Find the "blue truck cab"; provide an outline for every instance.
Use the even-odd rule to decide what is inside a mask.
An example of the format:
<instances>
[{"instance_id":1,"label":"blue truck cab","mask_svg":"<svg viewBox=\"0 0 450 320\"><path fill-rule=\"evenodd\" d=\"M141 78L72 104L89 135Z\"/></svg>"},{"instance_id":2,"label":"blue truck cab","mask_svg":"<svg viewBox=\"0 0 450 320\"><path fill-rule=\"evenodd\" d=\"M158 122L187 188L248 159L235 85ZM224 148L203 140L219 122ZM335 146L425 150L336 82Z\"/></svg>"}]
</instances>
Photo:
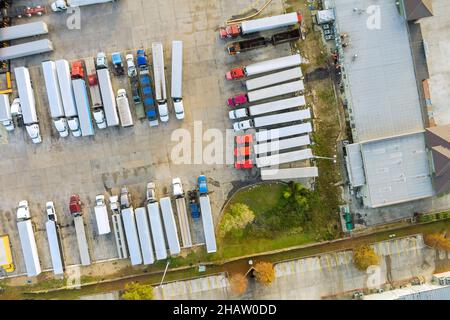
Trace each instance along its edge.
<instances>
[{"instance_id":1,"label":"blue truck cab","mask_svg":"<svg viewBox=\"0 0 450 320\"><path fill-rule=\"evenodd\" d=\"M208 193L208 189L206 176L202 175L201 174L198 178L198 190L201 196Z\"/></svg>"},{"instance_id":2,"label":"blue truck cab","mask_svg":"<svg viewBox=\"0 0 450 320\"><path fill-rule=\"evenodd\" d=\"M137 51L137 64L139 71L139 75L140 89L145 112L151 126L155 126L158 125L158 118L155 104L153 91L152 86L152 82L147 58L145 54L145 50L141 49Z\"/></svg>"}]
</instances>

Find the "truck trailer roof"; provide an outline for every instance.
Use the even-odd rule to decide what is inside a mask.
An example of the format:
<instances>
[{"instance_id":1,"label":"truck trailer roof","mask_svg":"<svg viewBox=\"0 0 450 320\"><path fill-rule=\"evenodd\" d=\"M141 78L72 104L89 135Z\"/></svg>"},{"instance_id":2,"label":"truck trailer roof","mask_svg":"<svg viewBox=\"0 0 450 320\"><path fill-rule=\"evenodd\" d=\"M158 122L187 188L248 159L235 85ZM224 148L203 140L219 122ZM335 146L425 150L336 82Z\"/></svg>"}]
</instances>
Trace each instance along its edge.
<instances>
[{"instance_id":1,"label":"truck trailer roof","mask_svg":"<svg viewBox=\"0 0 450 320\"><path fill-rule=\"evenodd\" d=\"M311 159L313 156L311 149L305 149L303 150L277 154L264 157L257 158L256 161L257 167L260 168L274 166L281 164L294 162L304 160Z\"/></svg>"},{"instance_id":2,"label":"truck trailer roof","mask_svg":"<svg viewBox=\"0 0 450 320\"><path fill-rule=\"evenodd\" d=\"M50 40L46 39L39 40L33 41L7 47L0 48L0 60L2 61L15 59L33 55L40 54L48 52L53 51L53 44Z\"/></svg>"},{"instance_id":3,"label":"truck trailer roof","mask_svg":"<svg viewBox=\"0 0 450 320\"><path fill-rule=\"evenodd\" d=\"M214 224L213 220L212 215L210 200L208 195L201 195L199 198L201 214L204 231L205 239L206 249L208 253L213 253L217 251L217 247L216 242Z\"/></svg>"},{"instance_id":4,"label":"truck trailer roof","mask_svg":"<svg viewBox=\"0 0 450 320\"><path fill-rule=\"evenodd\" d=\"M0 94L0 121L4 121L11 120L12 118L11 111L11 107L8 94Z\"/></svg>"},{"instance_id":5,"label":"truck trailer roof","mask_svg":"<svg viewBox=\"0 0 450 320\"><path fill-rule=\"evenodd\" d=\"M153 252L153 246L147 216L147 211L145 207L136 208L135 213L138 232L140 244L142 252L143 261L144 265L153 264L155 260Z\"/></svg>"},{"instance_id":6,"label":"truck trailer roof","mask_svg":"<svg viewBox=\"0 0 450 320\"><path fill-rule=\"evenodd\" d=\"M156 260L162 260L167 258L167 249L164 234L163 226L161 220L160 211L158 202L152 202L147 205L148 212L152 236L156 254Z\"/></svg>"},{"instance_id":7,"label":"truck trailer roof","mask_svg":"<svg viewBox=\"0 0 450 320\"><path fill-rule=\"evenodd\" d=\"M301 22L301 16L295 12L290 13L268 17L257 19L245 21L241 23L241 29L243 34L258 32L279 28L290 26Z\"/></svg>"},{"instance_id":8,"label":"truck trailer roof","mask_svg":"<svg viewBox=\"0 0 450 320\"><path fill-rule=\"evenodd\" d=\"M70 66L68 61L62 59L55 62L56 66L57 74L61 96L66 117L73 117L78 115L76 105L71 77Z\"/></svg>"},{"instance_id":9,"label":"truck trailer roof","mask_svg":"<svg viewBox=\"0 0 450 320\"><path fill-rule=\"evenodd\" d=\"M296 121L302 121L311 118L311 113L309 108L303 110L299 110L276 114L257 117L253 119L254 125L256 128L270 126L278 124L286 123Z\"/></svg>"},{"instance_id":10,"label":"truck trailer roof","mask_svg":"<svg viewBox=\"0 0 450 320\"><path fill-rule=\"evenodd\" d=\"M32 225L30 220L23 221L19 221L17 224L19 235L21 245L24 258L27 275L29 277L33 277L39 275L41 272L41 268L39 260L35 237Z\"/></svg>"},{"instance_id":11,"label":"truck trailer roof","mask_svg":"<svg viewBox=\"0 0 450 320\"><path fill-rule=\"evenodd\" d=\"M76 103L77 110L82 136L90 136L94 135L94 129L92 121L91 111L90 106L89 99L85 82L83 79L76 79L72 80L73 90Z\"/></svg>"},{"instance_id":12,"label":"truck trailer roof","mask_svg":"<svg viewBox=\"0 0 450 320\"><path fill-rule=\"evenodd\" d=\"M266 103L255 105L249 107L250 115L255 116L268 113L276 112L293 108L298 107L304 106L306 103L304 96L297 96L295 97L286 99L278 100Z\"/></svg>"},{"instance_id":13,"label":"truck trailer roof","mask_svg":"<svg viewBox=\"0 0 450 320\"><path fill-rule=\"evenodd\" d=\"M302 80L290 82L283 84L265 88L247 92L248 100L251 102L253 102L278 96L295 93L304 90L304 84Z\"/></svg>"},{"instance_id":14,"label":"truck trailer roof","mask_svg":"<svg viewBox=\"0 0 450 320\"><path fill-rule=\"evenodd\" d=\"M171 87L171 98L182 98L182 86L183 78L182 80L183 60L183 41L172 41L172 64Z\"/></svg>"},{"instance_id":15,"label":"truck trailer roof","mask_svg":"<svg viewBox=\"0 0 450 320\"><path fill-rule=\"evenodd\" d=\"M296 125L281 127L275 129L267 130L260 130L255 134L255 138L258 143L271 140L275 140L280 138L298 135L301 134L313 132L311 122L307 122Z\"/></svg>"},{"instance_id":16,"label":"truck trailer roof","mask_svg":"<svg viewBox=\"0 0 450 320\"><path fill-rule=\"evenodd\" d=\"M295 68L289 69L260 77L255 78L247 80L245 84L247 90L253 90L274 85L280 83L302 78L302 72L300 67Z\"/></svg>"},{"instance_id":17,"label":"truck trailer roof","mask_svg":"<svg viewBox=\"0 0 450 320\"><path fill-rule=\"evenodd\" d=\"M19 67L14 69L15 77L21 105L22 113L23 120L25 124L29 124L36 123L38 119L37 118L36 110L34 93L31 84L30 74L28 69L24 67Z\"/></svg>"},{"instance_id":18,"label":"truck trailer roof","mask_svg":"<svg viewBox=\"0 0 450 320\"><path fill-rule=\"evenodd\" d=\"M138 236L136 223L134 210L130 206L130 208L123 209L121 213L123 221L128 248L132 265L137 265L142 264L142 258L140 245Z\"/></svg>"},{"instance_id":19,"label":"truck trailer roof","mask_svg":"<svg viewBox=\"0 0 450 320\"><path fill-rule=\"evenodd\" d=\"M110 76L108 69L101 69L96 71L97 72L100 89L102 99L106 118L107 126L119 126L119 118L117 108L115 95L112 86Z\"/></svg>"},{"instance_id":20,"label":"truck trailer roof","mask_svg":"<svg viewBox=\"0 0 450 320\"><path fill-rule=\"evenodd\" d=\"M252 64L245 67L245 69L247 76L250 76L282 69L298 66L302 63L302 60L300 54L295 54L297 55L292 55L274 59L264 61Z\"/></svg>"},{"instance_id":21,"label":"truck trailer roof","mask_svg":"<svg viewBox=\"0 0 450 320\"><path fill-rule=\"evenodd\" d=\"M160 203L163 220L167 238L168 242L169 248L171 255L175 255L179 254L181 250L180 245L175 218L173 212L171 201L170 197L160 198Z\"/></svg>"},{"instance_id":22,"label":"truck trailer roof","mask_svg":"<svg viewBox=\"0 0 450 320\"><path fill-rule=\"evenodd\" d=\"M256 154L260 154L276 152L282 150L290 149L295 148L306 146L311 144L309 135L303 135L297 137L289 138L281 140L277 140L254 145L254 149Z\"/></svg>"},{"instance_id":23,"label":"truck trailer roof","mask_svg":"<svg viewBox=\"0 0 450 320\"><path fill-rule=\"evenodd\" d=\"M51 117L54 119L64 117L65 114L64 111L63 103L59 87L58 77L57 74L56 65L54 61L42 61L42 66L45 83L47 94L50 112Z\"/></svg>"},{"instance_id":24,"label":"truck trailer roof","mask_svg":"<svg viewBox=\"0 0 450 320\"><path fill-rule=\"evenodd\" d=\"M47 235L49 245L52 264L53 269L53 273L56 275L63 274L64 272L63 262L59 240L58 233L57 225L55 221L49 221L45 224Z\"/></svg>"},{"instance_id":25,"label":"truck trailer roof","mask_svg":"<svg viewBox=\"0 0 450 320\"><path fill-rule=\"evenodd\" d=\"M5 27L0 29L0 42L30 37L46 34L48 33L48 27L46 23L41 21L29 23L21 24L9 27Z\"/></svg>"}]
</instances>

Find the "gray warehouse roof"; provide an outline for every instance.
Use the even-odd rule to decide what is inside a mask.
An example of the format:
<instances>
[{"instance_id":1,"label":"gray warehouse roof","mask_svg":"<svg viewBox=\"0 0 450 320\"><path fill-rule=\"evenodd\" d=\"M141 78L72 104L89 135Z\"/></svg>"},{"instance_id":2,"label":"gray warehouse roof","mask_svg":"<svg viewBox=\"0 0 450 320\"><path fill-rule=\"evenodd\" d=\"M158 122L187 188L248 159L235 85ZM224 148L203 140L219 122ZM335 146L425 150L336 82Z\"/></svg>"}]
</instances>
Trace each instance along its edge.
<instances>
[{"instance_id":1,"label":"gray warehouse roof","mask_svg":"<svg viewBox=\"0 0 450 320\"><path fill-rule=\"evenodd\" d=\"M367 183L367 197L365 200L366 205L370 207L379 207L433 196L434 194L429 167L428 157L425 147L425 138L423 133L409 135L365 143L361 145L361 150L364 163L365 172Z\"/></svg>"},{"instance_id":2,"label":"gray warehouse roof","mask_svg":"<svg viewBox=\"0 0 450 320\"><path fill-rule=\"evenodd\" d=\"M345 49L345 59L344 63L350 86L354 120L357 132L357 140L362 141L415 132L424 130L420 106L407 30L406 22L399 14L394 1L390 0L380 0L373 4L380 6L380 29L367 28L371 20L369 14L365 13L360 14L354 11L353 8L365 9L373 2L365 1L344 0L346 1L335 1L336 21L340 32L348 33L351 45ZM353 60L353 54L357 54L357 58Z\"/></svg>"}]
</instances>

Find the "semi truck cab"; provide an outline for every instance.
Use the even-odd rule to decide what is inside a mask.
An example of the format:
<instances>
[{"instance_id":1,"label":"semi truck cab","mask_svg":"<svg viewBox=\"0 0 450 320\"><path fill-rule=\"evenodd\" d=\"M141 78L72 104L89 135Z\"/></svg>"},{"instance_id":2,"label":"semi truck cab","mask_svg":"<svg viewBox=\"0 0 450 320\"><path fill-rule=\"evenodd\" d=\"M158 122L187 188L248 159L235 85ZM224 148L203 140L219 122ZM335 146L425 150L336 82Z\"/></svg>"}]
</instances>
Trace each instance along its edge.
<instances>
[{"instance_id":1,"label":"semi truck cab","mask_svg":"<svg viewBox=\"0 0 450 320\"><path fill-rule=\"evenodd\" d=\"M19 202L19 205L17 211L17 219L18 221L22 221L30 219L31 217L27 200L23 200Z\"/></svg>"},{"instance_id":2,"label":"semi truck cab","mask_svg":"<svg viewBox=\"0 0 450 320\"><path fill-rule=\"evenodd\" d=\"M235 107L244 104L248 102L248 98L246 94L242 93L242 94L237 95L234 97L229 98L227 102L228 106L233 107Z\"/></svg>"},{"instance_id":3,"label":"semi truck cab","mask_svg":"<svg viewBox=\"0 0 450 320\"><path fill-rule=\"evenodd\" d=\"M229 80L238 79L242 78L246 76L245 69L243 68L236 68L232 69L226 73L226 79Z\"/></svg>"},{"instance_id":4,"label":"semi truck cab","mask_svg":"<svg viewBox=\"0 0 450 320\"><path fill-rule=\"evenodd\" d=\"M40 134L40 129L38 124L32 124L26 126L26 130L31 139L34 144L38 144L42 142L42 138Z\"/></svg>"},{"instance_id":5,"label":"semi truck cab","mask_svg":"<svg viewBox=\"0 0 450 320\"><path fill-rule=\"evenodd\" d=\"M74 137L80 137L82 133L81 130L79 122L79 119L76 117L71 117L73 118L68 118L67 121L69 128L72 133Z\"/></svg>"},{"instance_id":6,"label":"semi truck cab","mask_svg":"<svg viewBox=\"0 0 450 320\"><path fill-rule=\"evenodd\" d=\"M68 6L65 0L58 0L51 3L51 8L53 12L61 12L67 10Z\"/></svg>"},{"instance_id":7,"label":"semi truck cab","mask_svg":"<svg viewBox=\"0 0 450 320\"><path fill-rule=\"evenodd\" d=\"M64 138L69 136L69 130L68 123L66 118L59 118L61 119L54 120L54 123L55 127L60 135L60 137Z\"/></svg>"}]
</instances>

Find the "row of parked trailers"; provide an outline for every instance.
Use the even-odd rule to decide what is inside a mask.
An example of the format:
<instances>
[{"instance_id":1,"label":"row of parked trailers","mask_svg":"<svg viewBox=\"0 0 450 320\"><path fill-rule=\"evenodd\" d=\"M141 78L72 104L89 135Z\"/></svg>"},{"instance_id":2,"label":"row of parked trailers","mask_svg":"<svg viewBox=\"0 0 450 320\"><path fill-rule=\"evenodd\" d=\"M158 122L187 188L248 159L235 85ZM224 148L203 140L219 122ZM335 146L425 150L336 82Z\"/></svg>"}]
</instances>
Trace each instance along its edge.
<instances>
[{"instance_id":1,"label":"row of parked trailers","mask_svg":"<svg viewBox=\"0 0 450 320\"><path fill-rule=\"evenodd\" d=\"M230 119L239 121L234 123L233 127L236 132L253 128L258 130L255 135L255 142L253 149L256 156L256 166L261 169L262 180L316 177L318 173L316 167L282 169L272 168L279 165L313 158L312 149L300 149L311 145L310 135L313 130L310 120L312 115L310 108L305 108L306 101L304 96L295 96L232 110L229 115ZM300 66L301 60L300 54L260 62L247 66L233 69L226 74L227 80L239 79L251 77L243 81L248 92L229 99L228 104L233 107L250 102L256 102L292 94L304 91L303 76ZM298 124L284 126L293 122L301 122Z\"/></svg>"}]
</instances>

